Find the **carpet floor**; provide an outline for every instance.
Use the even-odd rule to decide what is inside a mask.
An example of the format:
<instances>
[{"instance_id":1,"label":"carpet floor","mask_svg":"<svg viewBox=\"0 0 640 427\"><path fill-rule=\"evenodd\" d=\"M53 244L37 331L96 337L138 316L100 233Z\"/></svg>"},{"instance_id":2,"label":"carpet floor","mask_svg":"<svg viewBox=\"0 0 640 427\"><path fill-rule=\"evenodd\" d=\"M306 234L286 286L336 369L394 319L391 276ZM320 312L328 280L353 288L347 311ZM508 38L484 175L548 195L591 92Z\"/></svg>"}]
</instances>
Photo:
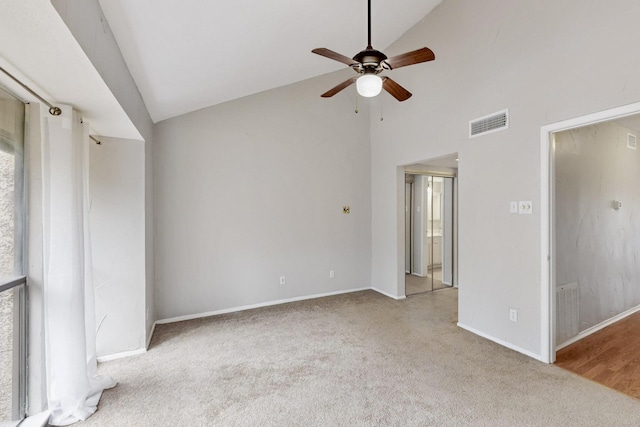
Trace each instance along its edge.
<instances>
[{"instance_id":1,"label":"carpet floor","mask_svg":"<svg viewBox=\"0 0 640 427\"><path fill-rule=\"evenodd\" d=\"M119 383L115 388L104 392L98 411L81 426L498 426L640 426L640 401L611 390L554 366L541 363L463 330L457 327L457 289L446 289L398 301L367 291L288 304L158 326L147 354L100 364L100 372L114 377Z\"/></svg>"}]
</instances>

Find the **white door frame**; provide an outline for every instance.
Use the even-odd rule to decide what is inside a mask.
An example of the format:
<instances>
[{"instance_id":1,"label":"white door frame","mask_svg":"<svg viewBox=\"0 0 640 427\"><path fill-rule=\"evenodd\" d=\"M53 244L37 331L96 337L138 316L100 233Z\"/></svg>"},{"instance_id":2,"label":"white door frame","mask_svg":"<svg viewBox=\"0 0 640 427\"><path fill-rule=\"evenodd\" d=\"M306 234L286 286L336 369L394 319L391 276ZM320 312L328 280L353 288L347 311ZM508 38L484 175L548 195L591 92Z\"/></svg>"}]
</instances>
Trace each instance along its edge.
<instances>
[{"instance_id":1,"label":"white door frame","mask_svg":"<svg viewBox=\"0 0 640 427\"><path fill-rule=\"evenodd\" d=\"M541 337L541 353L542 361L548 363L554 363L556 355L555 330L555 231L553 227L553 219L555 215L553 200L554 192L553 145L553 134L558 132L608 121L640 113L640 102L639 102L547 125L541 127L541 198L540 202L541 210Z\"/></svg>"}]
</instances>

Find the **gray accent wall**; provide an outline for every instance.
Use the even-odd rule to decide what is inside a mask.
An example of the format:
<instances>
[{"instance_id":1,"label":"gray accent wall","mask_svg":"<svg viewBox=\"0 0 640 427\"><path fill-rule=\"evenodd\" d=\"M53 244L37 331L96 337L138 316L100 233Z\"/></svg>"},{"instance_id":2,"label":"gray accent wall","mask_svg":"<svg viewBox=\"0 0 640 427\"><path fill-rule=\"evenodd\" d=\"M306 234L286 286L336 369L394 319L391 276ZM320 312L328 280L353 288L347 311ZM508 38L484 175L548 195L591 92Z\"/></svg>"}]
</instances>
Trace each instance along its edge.
<instances>
[{"instance_id":1,"label":"gray accent wall","mask_svg":"<svg viewBox=\"0 0 640 427\"><path fill-rule=\"evenodd\" d=\"M174 318L327 293L370 287L371 257L370 246L371 208L369 115L365 102L355 114L355 87L350 88L328 100L319 95L352 75L352 70L345 70L208 108L157 123L156 155L156 304L159 319ZM350 206L350 214L343 214L343 206ZM286 284L280 285L279 276L286 276ZM330 269L336 273L332 280L329 275Z\"/></svg>"},{"instance_id":2,"label":"gray accent wall","mask_svg":"<svg viewBox=\"0 0 640 427\"><path fill-rule=\"evenodd\" d=\"M562 132L555 135L555 183L557 284L561 285L577 281L579 293L579 330L583 331L640 304L640 192L637 187L640 182L640 151L627 148L627 134L639 136L638 132L621 126L612 121L600 124ZM614 200L621 201L622 207L616 211L613 205Z\"/></svg>"}]
</instances>

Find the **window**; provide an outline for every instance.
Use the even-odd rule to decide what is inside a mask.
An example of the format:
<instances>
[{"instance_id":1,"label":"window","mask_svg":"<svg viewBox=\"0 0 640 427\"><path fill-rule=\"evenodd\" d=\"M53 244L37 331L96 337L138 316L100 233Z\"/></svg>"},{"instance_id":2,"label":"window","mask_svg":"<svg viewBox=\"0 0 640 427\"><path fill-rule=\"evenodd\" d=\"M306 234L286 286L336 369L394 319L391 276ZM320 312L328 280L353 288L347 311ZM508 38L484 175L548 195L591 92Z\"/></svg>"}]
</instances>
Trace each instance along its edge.
<instances>
[{"instance_id":1,"label":"window","mask_svg":"<svg viewBox=\"0 0 640 427\"><path fill-rule=\"evenodd\" d=\"M25 415L26 391L26 283L24 275L24 216L23 202L24 196L23 185L25 105L0 89L0 425L16 425Z\"/></svg>"}]
</instances>

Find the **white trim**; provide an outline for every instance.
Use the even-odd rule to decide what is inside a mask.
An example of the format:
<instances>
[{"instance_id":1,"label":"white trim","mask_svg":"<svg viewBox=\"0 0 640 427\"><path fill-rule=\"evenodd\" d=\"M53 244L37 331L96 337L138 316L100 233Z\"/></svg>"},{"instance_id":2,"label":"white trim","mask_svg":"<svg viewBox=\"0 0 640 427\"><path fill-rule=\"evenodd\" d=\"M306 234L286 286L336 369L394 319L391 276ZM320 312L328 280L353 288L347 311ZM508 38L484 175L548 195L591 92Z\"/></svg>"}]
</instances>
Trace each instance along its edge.
<instances>
[{"instance_id":1,"label":"white trim","mask_svg":"<svg viewBox=\"0 0 640 427\"><path fill-rule=\"evenodd\" d=\"M147 352L146 348L140 348L140 349L129 351L114 354L103 356L97 357L97 361L101 363L128 357L143 354Z\"/></svg>"},{"instance_id":2,"label":"white trim","mask_svg":"<svg viewBox=\"0 0 640 427\"><path fill-rule=\"evenodd\" d=\"M19 424L20 427L45 427L49 421L50 415L50 410L45 411L37 414L31 415L26 418L21 422Z\"/></svg>"},{"instance_id":3,"label":"white trim","mask_svg":"<svg viewBox=\"0 0 640 427\"><path fill-rule=\"evenodd\" d=\"M560 344L556 347L556 351L566 347L580 340L613 324L627 317L640 311L640 305L632 308L600 323L581 332L575 336L564 342Z\"/></svg>"},{"instance_id":4,"label":"white trim","mask_svg":"<svg viewBox=\"0 0 640 427\"><path fill-rule=\"evenodd\" d=\"M552 307L553 305L551 287L554 285L551 277L551 270L552 249L551 244L552 240L551 223L550 219L552 214L551 209L551 133L545 127L541 127L541 186L540 206L541 234L541 329L541 349L542 361L546 363L553 363L555 360L555 351L552 351L554 338L553 333L554 331L552 327L555 323L551 317L553 313Z\"/></svg>"},{"instance_id":5,"label":"white trim","mask_svg":"<svg viewBox=\"0 0 640 427\"><path fill-rule=\"evenodd\" d=\"M146 346L145 348L108 355L97 357L97 361L101 363L123 358L129 357L137 355L146 353L149 347L152 338L154 333L157 322L153 323L149 336L147 339Z\"/></svg>"},{"instance_id":6,"label":"white trim","mask_svg":"<svg viewBox=\"0 0 640 427\"><path fill-rule=\"evenodd\" d=\"M345 290L331 292L319 294L291 298L254 304L230 308L206 312L189 315L178 316L170 318L157 320L155 324L165 324L201 318L230 313L238 312L258 308L265 307L293 302L313 299L330 296L356 292L372 289L369 287L366 288L360 288Z\"/></svg>"},{"instance_id":7,"label":"white trim","mask_svg":"<svg viewBox=\"0 0 640 427\"><path fill-rule=\"evenodd\" d=\"M154 333L157 322L154 322L152 326L151 330L147 339L146 346L146 350L148 350Z\"/></svg>"},{"instance_id":8,"label":"white trim","mask_svg":"<svg viewBox=\"0 0 640 427\"><path fill-rule=\"evenodd\" d=\"M406 299L406 296L404 295L400 296L396 296L386 292L374 287L370 288L370 289L383 295L396 300L401 300Z\"/></svg>"},{"instance_id":9,"label":"white trim","mask_svg":"<svg viewBox=\"0 0 640 427\"><path fill-rule=\"evenodd\" d=\"M630 104L543 126L541 128L541 244L541 303L541 345L542 361L546 363L553 363L555 359L554 331L555 323L552 318L553 314L554 297L552 276L553 272L550 266L553 239L550 219L552 212L550 168L551 163L551 135L556 132L595 124L636 114L640 112L640 102Z\"/></svg>"},{"instance_id":10,"label":"white trim","mask_svg":"<svg viewBox=\"0 0 640 427\"><path fill-rule=\"evenodd\" d=\"M510 343L494 337L459 322L458 321L457 326L470 332L501 345L515 351L523 354L534 359L544 362L543 357L540 355L529 351L520 347L514 345Z\"/></svg>"}]
</instances>

